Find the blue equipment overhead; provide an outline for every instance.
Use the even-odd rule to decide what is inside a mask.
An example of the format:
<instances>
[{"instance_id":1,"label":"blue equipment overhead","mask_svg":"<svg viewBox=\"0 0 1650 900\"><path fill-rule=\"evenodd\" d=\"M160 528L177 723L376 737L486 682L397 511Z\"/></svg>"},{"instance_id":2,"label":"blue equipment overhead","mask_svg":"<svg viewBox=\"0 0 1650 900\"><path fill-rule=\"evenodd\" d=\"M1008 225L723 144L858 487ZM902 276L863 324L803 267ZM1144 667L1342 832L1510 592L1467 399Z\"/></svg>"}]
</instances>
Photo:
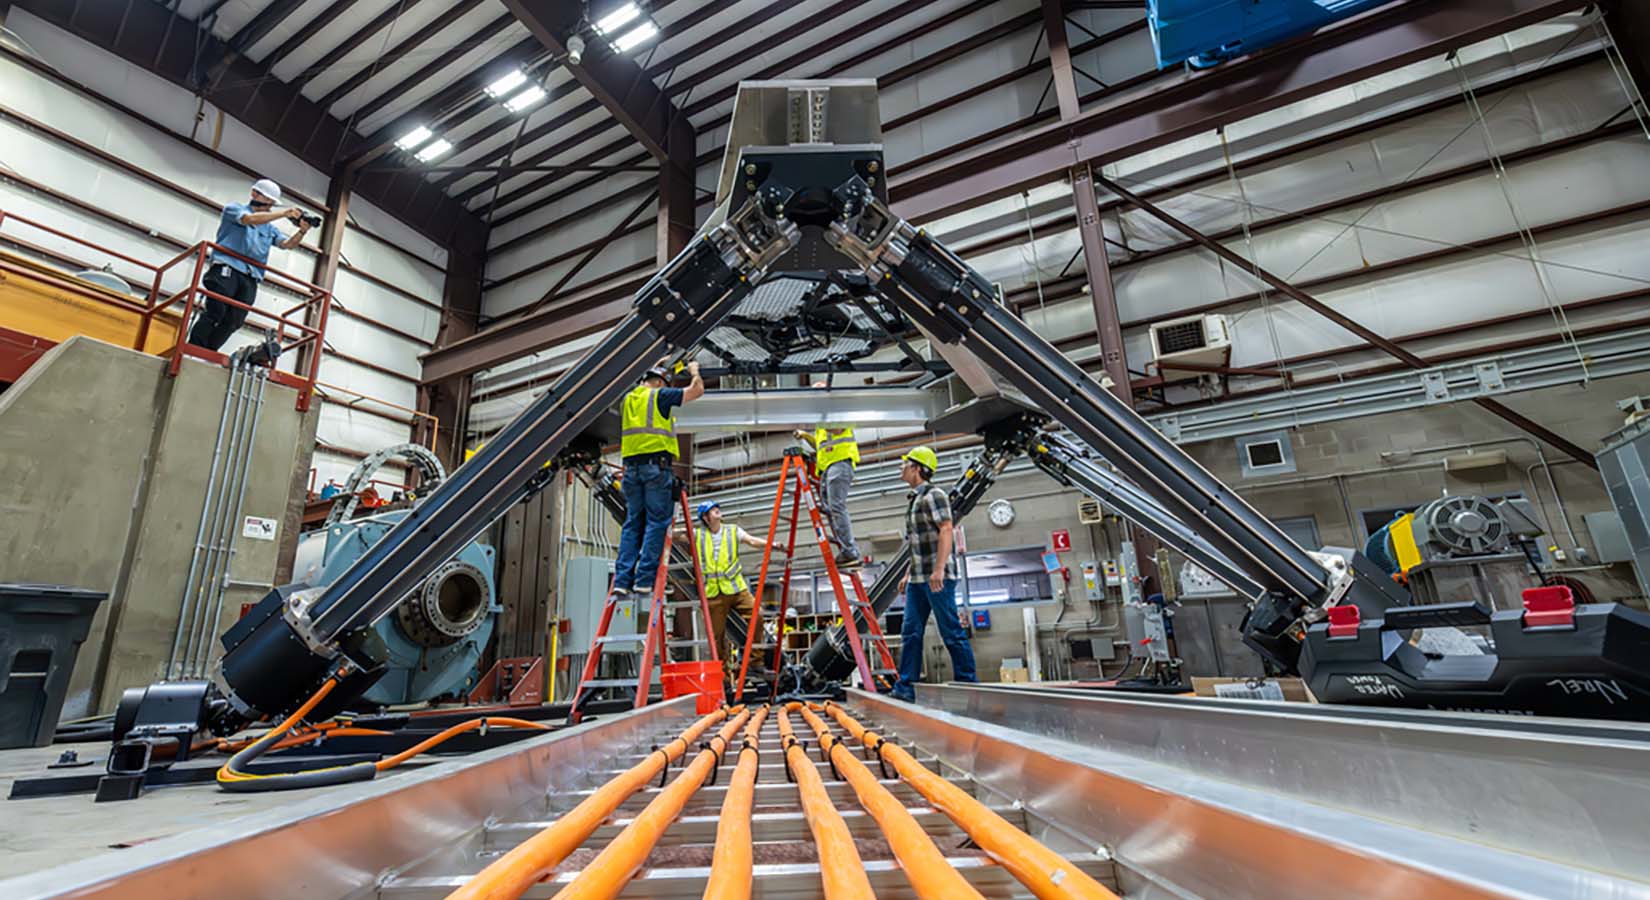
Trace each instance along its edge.
<instances>
[{"instance_id":1,"label":"blue equipment overhead","mask_svg":"<svg viewBox=\"0 0 1650 900\"><path fill-rule=\"evenodd\" d=\"M1205 68L1313 30L1389 0L1148 0L1148 18L1160 69L1188 62L1196 68Z\"/></svg>"}]
</instances>

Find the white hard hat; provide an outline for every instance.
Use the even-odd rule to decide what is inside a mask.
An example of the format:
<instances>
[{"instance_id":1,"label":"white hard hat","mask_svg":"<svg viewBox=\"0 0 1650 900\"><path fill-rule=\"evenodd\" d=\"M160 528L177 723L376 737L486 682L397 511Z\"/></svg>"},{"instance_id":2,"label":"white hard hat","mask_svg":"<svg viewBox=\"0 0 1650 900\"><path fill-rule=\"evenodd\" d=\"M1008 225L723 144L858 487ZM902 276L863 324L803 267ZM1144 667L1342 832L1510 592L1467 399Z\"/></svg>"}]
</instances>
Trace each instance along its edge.
<instances>
[{"instance_id":1,"label":"white hard hat","mask_svg":"<svg viewBox=\"0 0 1650 900\"><path fill-rule=\"evenodd\" d=\"M265 178L257 180L253 185L251 189L267 197L273 202L279 202L281 197L281 188L272 180Z\"/></svg>"}]
</instances>

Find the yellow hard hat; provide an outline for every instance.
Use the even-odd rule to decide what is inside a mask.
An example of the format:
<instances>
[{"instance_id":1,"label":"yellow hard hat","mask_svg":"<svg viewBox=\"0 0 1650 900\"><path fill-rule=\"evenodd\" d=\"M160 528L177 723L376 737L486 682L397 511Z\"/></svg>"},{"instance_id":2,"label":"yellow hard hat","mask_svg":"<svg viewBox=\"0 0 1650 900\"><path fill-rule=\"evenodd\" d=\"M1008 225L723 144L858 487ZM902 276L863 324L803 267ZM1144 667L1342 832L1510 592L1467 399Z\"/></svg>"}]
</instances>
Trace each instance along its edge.
<instances>
[{"instance_id":1,"label":"yellow hard hat","mask_svg":"<svg viewBox=\"0 0 1650 900\"><path fill-rule=\"evenodd\" d=\"M910 461L926 468L930 473L937 472L938 466L937 453L927 446L917 446L901 457L902 461Z\"/></svg>"}]
</instances>

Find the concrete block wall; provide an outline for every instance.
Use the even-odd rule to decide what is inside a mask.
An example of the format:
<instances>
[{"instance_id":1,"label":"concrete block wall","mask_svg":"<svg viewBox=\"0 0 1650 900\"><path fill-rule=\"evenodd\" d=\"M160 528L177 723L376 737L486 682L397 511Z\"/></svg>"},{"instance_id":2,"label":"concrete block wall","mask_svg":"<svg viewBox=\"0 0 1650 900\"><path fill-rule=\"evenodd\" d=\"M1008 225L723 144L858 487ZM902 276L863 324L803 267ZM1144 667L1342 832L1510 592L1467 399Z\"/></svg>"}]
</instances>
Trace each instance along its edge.
<instances>
[{"instance_id":1,"label":"concrete block wall","mask_svg":"<svg viewBox=\"0 0 1650 900\"><path fill-rule=\"evenodd\" d=\"M165 360L78 336L52 349L0 398L0 510L0 581L54 583L110 592L77 659L63 716L111 711L123 688L146 685L165 676L202 509L229 372L222 368L187 359L176 379L164 375ZM283 520L301 448L313 443L318 408L297 412L295 390L270 383L266 390L252 457L243 515ZM258 600L274 580L280 539L237 539L219 620L207 628L216 657L216 637L238 616L241 604Z\"/></svg>"}]
</instances>

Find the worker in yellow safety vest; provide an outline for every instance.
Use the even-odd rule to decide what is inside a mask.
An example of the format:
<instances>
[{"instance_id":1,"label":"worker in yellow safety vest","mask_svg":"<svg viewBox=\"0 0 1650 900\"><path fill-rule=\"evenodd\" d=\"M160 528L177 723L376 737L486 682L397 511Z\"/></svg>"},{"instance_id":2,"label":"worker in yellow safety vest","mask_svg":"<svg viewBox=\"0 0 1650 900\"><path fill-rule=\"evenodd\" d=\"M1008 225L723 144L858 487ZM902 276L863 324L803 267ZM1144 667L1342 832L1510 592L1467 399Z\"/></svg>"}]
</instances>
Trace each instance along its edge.
<instances>
[{"instance_id":1,"label":"worker in yellow safety vest","mask_svg":"<svg viewBox=\"0 0 1650 900\"><path fill-rule=\"evenodd\" d=\"M795 435L815 448L815 473L822 488L824 504L838 548L836 563L839 568L860 566L864 561L856 542L848 510L848 497L852 487L855 469L860 460L860 453L853 429L821 425L813 432L798 430ZM815 389L828 389L828 383L822 381L812 384Z\"/></svg>"},{"instance_id":2,"label":"worker in yellow safety vest","mask_svg":"<svg viewBox=\"0 0 1650 900\"><path fill-rule=\"evenodd\" d=\"M692 382L685 388L667 387L668 371L665 360L646 371L641 383L627 394L621 404L621 453L624 469L621 483L627 509L618 547L613 587L615 597L633 592L650 596L672 517L675 476L671 467L679 452L672 413L676 407L699 398L705 391L696 361L686 365Z\"/></svg>"},{"instance_id":3,"label":"worker in yellow safety vest","mask_svg":"<svg viewBox=\"0 0 1650 900\"><path fill-rule=\"evenodd\" d=\"M694 536L714 640L722 650L722 659L731 663L731 653L725 639L725 625L729 611L738 610L748 625L752 620L754 599L744 575L739 555L739 543L760 550L767 546L769 538L754 536L735 524L725 523L719 502L709 501L697 505L695 516L699 523Z\"/></svg>"}]
</instances>

